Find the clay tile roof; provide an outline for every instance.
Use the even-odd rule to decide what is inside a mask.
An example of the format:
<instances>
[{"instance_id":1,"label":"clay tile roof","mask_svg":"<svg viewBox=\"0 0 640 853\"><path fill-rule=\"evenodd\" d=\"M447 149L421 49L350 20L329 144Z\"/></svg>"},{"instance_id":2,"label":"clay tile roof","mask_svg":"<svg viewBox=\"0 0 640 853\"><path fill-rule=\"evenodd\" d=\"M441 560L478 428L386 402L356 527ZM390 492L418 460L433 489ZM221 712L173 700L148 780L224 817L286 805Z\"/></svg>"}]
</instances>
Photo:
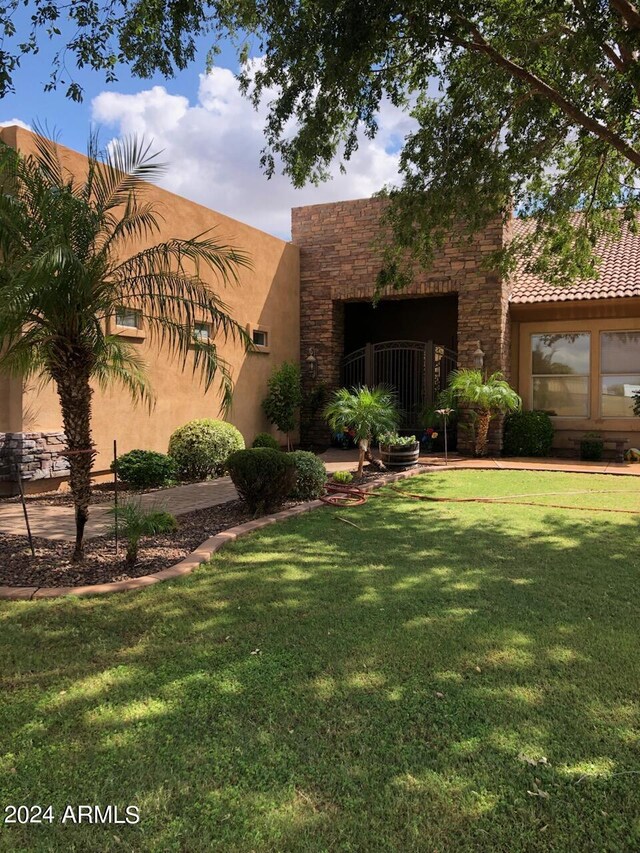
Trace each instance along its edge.
<instances>
[{"instance_id":1,"label":"clay tile roof","mask_svg":"<svg viewBox=\"0 0 640 853\"><path fill-rule=\"evenodd\" d=\"M620 240L603 239L596 245L596 253L600 259L598 280L581 280L570 286L551 285L535 275L524 271L524 261L514 274L510 302L515 303L533 303L629 297L640 297L640 234L634 235L624 226ZM523 235L531 225L524 220L513 219L513 235Z\"/></svg>"}]
</instances>

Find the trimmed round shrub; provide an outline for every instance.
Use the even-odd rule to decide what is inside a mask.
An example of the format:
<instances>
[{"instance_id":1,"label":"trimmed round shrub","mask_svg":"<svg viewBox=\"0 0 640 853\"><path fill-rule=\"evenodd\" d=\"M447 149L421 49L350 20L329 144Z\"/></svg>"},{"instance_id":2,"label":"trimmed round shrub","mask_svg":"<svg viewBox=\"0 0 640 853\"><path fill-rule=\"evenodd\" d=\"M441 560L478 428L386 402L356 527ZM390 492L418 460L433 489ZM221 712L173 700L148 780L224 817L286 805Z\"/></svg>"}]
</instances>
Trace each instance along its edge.
<instances>
[{"instance_id":1,"label":"trimmed round shrub","mask_svg":"<svg viewBox=\"0 0 640 853\"><path fill-rule=\"evenodd\" d=\"M536 410L516 412L508 415L505 420L503 440L503 456L522 456L541 457L550 455L553 440L554 430L551 419L546 412Z\"/></svg>"},{"instance_id":2,"label":"trimmed round shrub","mask_svg":"<svg viewBox=\"0 0 640 853\"><path fill-rule=\"evenodd\" d=\"M254 514L262 514L278 508L288 497L296 483L296 467L293 455L269 448L257 448L248 450L239 450L230 455L227 461L227 468L240 498Z\"/></svg>"},{"instance_id":3,"label":"trimmed round shrub","mask_svg":"<svg viewBox=\"0 0 640 853\"><path fill-rule=\"evenodd\" d=\"M170 437L168 453L174 460L181 478L189 480L203 480L210 476L222 474L225 470L227 460L230 454L245 447L244 439L236 427L224 421L209 419L196 419L177 429Z\"/></svg>"},{"instance_id":4,"label":"trimmed round shrub","mask_svg":"<svg viewBox=\"0 0 640 853\"><path fill-rule=\"evenodd\" d=\"M155 488L167 485L175 480L177 472L174 460L169 456L158 452L135 449L118 457L115 464L119 480L123 481L133 489L140 489ZM114 465L112 461L110 470L114 471Z\"/></svg>"},{"instance_id":5,"label":"trimmed round shrub","mask_svg":"<svg viewBox=\"0 0 640 853\"><path fill-rule=\"evenodd\" d=\"M296 483L290 495L292 499L303 501L316 499L324 492L327 476L323 462L314 454L306 451L296 451L289 454L294 460L296 471Z\"/></svg>"},{"instance_id":6,"label":"trimmed round shrub","mask_svg":"<svg viewBox=\"0 0 640 853\"><path fill-rule=\"evenodd\" d=\"M252 444L252 448L268 448L276 450L280 450L280 446L277 440L270 434L263 432L256 436Z\"/></svg>"},{"instance_id":7,"label":"trimmed round shrub","mask_svg":"<svg viewBox=\"0 0 640 853\"><path fill-rule=\"evenodd\" d=\"M344 470L340 470L333 473L332 478L334 482L345 485L350 484L353 480L353 474L349 471Z\"/></svg>"}]
</instances>

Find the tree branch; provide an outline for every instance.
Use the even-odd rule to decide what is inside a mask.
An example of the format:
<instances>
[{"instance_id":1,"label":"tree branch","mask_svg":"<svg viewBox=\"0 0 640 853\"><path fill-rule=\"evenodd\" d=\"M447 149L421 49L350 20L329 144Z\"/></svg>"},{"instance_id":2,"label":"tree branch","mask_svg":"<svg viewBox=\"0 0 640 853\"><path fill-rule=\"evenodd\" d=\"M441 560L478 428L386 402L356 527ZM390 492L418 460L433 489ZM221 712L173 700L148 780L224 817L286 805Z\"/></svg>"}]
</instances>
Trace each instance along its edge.
<instances>
[{"instance_id":1,"label":"tree branch","mask_svg":"<svg viewBox=\"0 0 640 853\"><path fill-rule=\"evenodd\" d=\"M609 0L610 6L616 11L617 11L626 23L629 29L637 31L640 30L640 13L634 4L626 0Z\"/></svg>"},{"instance_id":2,"label":"tree branch","mask_svg":"<svg viewBox=\"0 0 640 853\"><path fill-rule=\"evenodd\" d=\"M452 42L470 51L483 54L491 58L494 63L508 71L512 76L525 82L533 89L546 97L579 125L607 143L619 152L635 165L640 167L640 153L610 128L589 116L550 85L535 74L505 56L486 40L475 24L467 19L458 18L473 37L473 41L452 38Z\"/></svg>"}]
</instances>

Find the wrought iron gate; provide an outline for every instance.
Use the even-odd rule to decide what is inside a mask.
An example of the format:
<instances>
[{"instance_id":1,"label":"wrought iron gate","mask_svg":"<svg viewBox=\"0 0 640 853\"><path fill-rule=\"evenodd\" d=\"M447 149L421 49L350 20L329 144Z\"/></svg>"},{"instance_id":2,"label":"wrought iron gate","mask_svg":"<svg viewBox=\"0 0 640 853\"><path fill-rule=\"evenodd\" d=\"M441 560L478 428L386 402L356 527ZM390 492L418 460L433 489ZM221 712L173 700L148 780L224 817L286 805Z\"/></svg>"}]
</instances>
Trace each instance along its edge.
<instances>
[{"instance_id":1,"label":"wrought iron gate","mask_svg":"<svg viewBox=\"0 0 640 853\"><path fill-rule=\"evenodd\" d=\"M393 389L397 396L402 415L402 426L406 429L418 429L422 426L421 414L426 404L435 402L438 393L446 387L449 374L457 365L457 353L432 342L421 342L402 340L396 340L366 345L346 356L343 361L342 380L346 388L365 384L369 386L384 385Z\"/></svg>"}]
</instances>

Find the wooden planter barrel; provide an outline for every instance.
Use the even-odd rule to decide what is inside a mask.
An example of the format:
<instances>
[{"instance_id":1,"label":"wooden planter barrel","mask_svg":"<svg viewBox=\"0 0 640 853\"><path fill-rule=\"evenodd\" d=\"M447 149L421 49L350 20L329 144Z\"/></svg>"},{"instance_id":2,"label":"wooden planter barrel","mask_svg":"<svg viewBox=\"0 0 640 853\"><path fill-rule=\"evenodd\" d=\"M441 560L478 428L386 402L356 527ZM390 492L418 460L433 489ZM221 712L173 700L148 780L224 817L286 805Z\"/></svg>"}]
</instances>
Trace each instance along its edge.
<instances>
[{"instance_id":1,"label":"wooden planter barrel","mask_svg":"<svg viewBox=\"0 0 640 853\"><path fill-rule=\"evenodd\" d=\"M388 467L406 467L418 464L420 445L418 440L411 445L397 446L379 445L381 461Z\"/></svg>"}]
</instances>

